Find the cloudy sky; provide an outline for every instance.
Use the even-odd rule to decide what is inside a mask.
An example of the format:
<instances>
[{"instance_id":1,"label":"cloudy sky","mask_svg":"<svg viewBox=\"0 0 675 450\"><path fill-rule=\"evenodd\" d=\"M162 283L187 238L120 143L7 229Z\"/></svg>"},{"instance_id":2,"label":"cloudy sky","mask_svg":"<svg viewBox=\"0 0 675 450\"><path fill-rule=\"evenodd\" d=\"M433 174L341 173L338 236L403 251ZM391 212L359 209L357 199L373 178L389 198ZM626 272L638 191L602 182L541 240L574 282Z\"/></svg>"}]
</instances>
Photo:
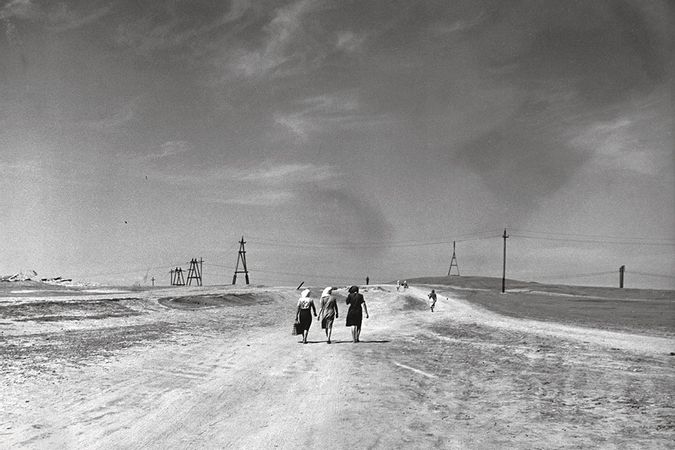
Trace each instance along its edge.
<instances>
[{"instance_id":1,"label":"cloudy sky","mask_svg":"<svg viewBox=\"0 0 675 450\"><path fill-rule=\"evenodd\" d=\"M319 284L392 281L398 278L447 274L454 240L461 274L501 276L503 229L509 233L507 270L510 277L534 281L617 286L619 266L626 265L626 286L675 288L675 195L673 77L675 10L668 1L513 1L488 0L418 1L223 1L78 1L0 0L0 275L32 269L43 275L111 283L169 282L169 269L203 257L205 284L231 283L241 236L245 238L252 283L293 285L303 281Z\"/></svg>"}]
</instances>

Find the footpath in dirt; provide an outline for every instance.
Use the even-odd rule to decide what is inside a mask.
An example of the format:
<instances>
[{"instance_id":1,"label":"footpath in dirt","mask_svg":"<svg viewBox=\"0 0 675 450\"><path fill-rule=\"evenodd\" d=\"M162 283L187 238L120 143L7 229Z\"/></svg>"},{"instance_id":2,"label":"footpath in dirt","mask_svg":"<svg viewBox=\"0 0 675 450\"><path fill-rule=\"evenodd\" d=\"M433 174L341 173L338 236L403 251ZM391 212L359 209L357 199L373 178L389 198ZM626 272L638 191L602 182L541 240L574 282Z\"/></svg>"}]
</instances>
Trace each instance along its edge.
<instances>
[{"instance_id":1,"label":"footpath in dirt","mask_svg":"<svg viewBox=\"0 0 675 450\"><path fill-rule=\"evenodd\" d=\"M298 291L288 288L249 288L211 287L78 295L36 293L0 297L0 448L586 448L590 447L671 448L675 438L675 410L673 406L675 379L675 338L668 333L648 334L619 332L508 317L471 305L455 291L440 289L436 311L431 313L426 302L427 285L399 291L391 285L362 288L370 315L363 325L362 342L354 344L344 323L346 290L337 290L340 313L330 346L315 320L306 346L291 331ZM315 300L322 287L311 290Z\"/></svg>"}]
</instances>

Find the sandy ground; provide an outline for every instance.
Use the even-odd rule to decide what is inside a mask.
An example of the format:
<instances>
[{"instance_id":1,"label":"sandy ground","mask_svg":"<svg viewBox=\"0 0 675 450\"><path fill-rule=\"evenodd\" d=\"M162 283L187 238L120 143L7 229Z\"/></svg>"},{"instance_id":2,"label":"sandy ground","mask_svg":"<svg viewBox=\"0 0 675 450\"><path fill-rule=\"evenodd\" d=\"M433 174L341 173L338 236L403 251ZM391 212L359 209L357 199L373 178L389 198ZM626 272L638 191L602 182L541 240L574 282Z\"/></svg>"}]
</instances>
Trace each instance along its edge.
<instances>
[{"instance_id":1,"label":"sandy ground","mask_svg":"<svg viewBox=\"0 0 675 450\"><path fill-rule=\"evenodd\" d=\"M329 346L315 321L306 346L290 333L298 292L292 289L218 287L163 289L143 292L5 293L0 301L0 448L587 448L672 448L675 441L675 355L675 335L662 331L652 334L619 332L507 317L472 305L454 291L441 291L435 313L428 311L425 286L414 286L404 292L386 285L363 290L371 318L364 321L361 343L353 344L345 324L344 290L338 291L342 313Z\"/></svg>"}]
</instances>

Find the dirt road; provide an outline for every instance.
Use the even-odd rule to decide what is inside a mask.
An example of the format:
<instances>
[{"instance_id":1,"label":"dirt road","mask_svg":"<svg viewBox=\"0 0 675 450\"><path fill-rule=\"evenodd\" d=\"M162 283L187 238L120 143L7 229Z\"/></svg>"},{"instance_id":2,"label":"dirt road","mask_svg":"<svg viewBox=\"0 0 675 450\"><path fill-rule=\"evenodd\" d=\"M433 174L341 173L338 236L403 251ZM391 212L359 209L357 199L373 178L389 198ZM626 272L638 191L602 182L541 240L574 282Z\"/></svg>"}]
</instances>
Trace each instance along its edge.
<instances>
[{"instance_id":1,"label":"dirt road","mask_svg":"<svg viewBox=\"0 0 675 450\"><path fill-rule=\"evenodd\" d=\"M326 344L316 321L305 346L290 331L297 293L291 289L186 288L135 293L48 298L30 297L0 301L0 368L4 381L0 391L0 447L11 448L348 448L586 448L590 446L641 448L669 448L675 437L673 336L631 335L509 318L482 310L442 292L434 314L427 309L425 287L398 292L389 285L364 290L371 318L365 321L361 343L353 344L340 312L331 346Z\"/></svg>"}]
</instances>

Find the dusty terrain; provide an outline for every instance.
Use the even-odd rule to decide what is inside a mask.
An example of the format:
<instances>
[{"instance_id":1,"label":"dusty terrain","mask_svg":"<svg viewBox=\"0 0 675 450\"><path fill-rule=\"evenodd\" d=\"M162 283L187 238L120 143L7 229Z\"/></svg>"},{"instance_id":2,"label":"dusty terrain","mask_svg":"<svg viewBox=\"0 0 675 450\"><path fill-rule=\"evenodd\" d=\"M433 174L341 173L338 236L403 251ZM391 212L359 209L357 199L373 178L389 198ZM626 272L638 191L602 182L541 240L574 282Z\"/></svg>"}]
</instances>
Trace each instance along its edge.
<instances>
[{"instance_id":1,"label":"dusty terrain","mask_svg":"<svg viewBox=\"0 0 675 450\"><path fill-rule=\"evenodd\" d=\"M3 285L0 300L0 448L358 448L671 448L675 439L675 355L674 299L666 295L650 318L638 313L642 302L652 308L651 299L627 298L636 304L620 306L606 293L583 299L571 292L572 300L603 306L586 309L577 327L574 310L557 321L555 310L574 309L574 302L557 302L544 313L520 314L531 294L533 308L558 292L514 292L500 296L489 290L434 285L440 295L435 313L430 312L425 298L430 286L415 284L400 293L392 285L372 286L363 290L371 318L364 321L361 343L353 344L345 324L344 289L337 291L341 313L330 346L315 321L306 346L290 333L298 292L291 288L237 287L174 288L139 291L54 290ZM621 320L608 320L604 312L618 308ZM630 326L630 307L636 310L636 327ZM597 327L588 316L602 316ZM324 286L315 287L314 298Z\"/></svg>"}]
</instances>

